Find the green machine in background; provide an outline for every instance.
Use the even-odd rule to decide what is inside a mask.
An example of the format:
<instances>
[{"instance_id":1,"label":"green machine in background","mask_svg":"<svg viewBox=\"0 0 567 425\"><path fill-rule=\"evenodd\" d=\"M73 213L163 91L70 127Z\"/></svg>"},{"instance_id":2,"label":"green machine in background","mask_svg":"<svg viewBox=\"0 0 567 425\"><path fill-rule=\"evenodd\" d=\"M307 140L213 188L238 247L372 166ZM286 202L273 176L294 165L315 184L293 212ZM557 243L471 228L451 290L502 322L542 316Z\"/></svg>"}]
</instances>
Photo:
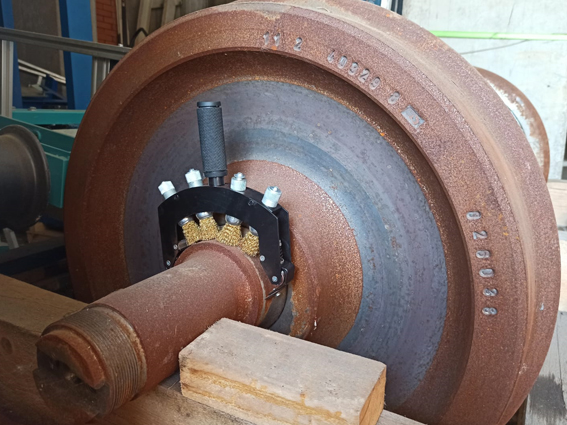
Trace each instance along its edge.
<instances>
[{"instance_id":1,"label":"green machine in background","mask_svg":"<svg viewBox=\"0 0 567 425\"><path fill-rule=\"evenodd\" d=\"M49 170L50 178L49 203L58 208L63 208L64 190L65 181L69 159L74 140L72 135L65 134L65 130L51 130L40 125L78 125L85 111L67 110L14 110L12 119L0 115L0 129L12 125L22 126L32 132L38 140L42 147L45 154Z\"/></svg>"}]
</instances>

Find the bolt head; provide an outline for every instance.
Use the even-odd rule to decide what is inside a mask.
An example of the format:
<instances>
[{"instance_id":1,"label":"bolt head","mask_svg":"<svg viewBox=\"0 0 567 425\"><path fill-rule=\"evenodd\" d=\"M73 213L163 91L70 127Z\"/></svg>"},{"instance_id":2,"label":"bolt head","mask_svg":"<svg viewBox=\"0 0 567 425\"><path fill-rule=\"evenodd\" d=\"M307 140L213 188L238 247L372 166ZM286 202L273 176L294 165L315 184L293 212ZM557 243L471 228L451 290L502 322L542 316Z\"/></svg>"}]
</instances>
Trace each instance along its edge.
<instances>
[{"instance_id":1,"label":"bolt head","mask_svg":"<svg viewBox=\"0 0 567 425\"><path fill-rule=\"evenodd\" d=\"M263 255L260 256L260 261L263 262L265 261L265 256Z\"/></svg>"},{"instance_id":2,"label":"bolt head","mask_svg":"<svg viewBox=\"0 0 567 425\"><path fill-rule=\"evenodd\" d=\"M196 169L190 169L185 175L186 180L190 188L203 186L203 178L200 171Z\"/></svg>"},{"instance_id":3,"label":"bolt head","mask_svg":"<svg viewBox=\"0 0 567 425\"><path fill-rule=\"evenodd\" d=\"M164 181L158 186L159 192L163 195L165 199L167 199L176 193L176 191L175 187L171 181Z\"/></svg>"},{"instance_id":4,"label":"bolt head","mask_svg":"<svg viewBox=\"0 0 567 425\"><path fill-rule=\"evenodd\" d=\"M203 220L204 219L212 216L212 214L208 212L200 212L202 213L197 213L196 216L199 220Z\"/></svg>"},{"instance_id":5,"label":"bolt head","mask_svg":"<svg viewBox=\"0 0 567 425\"><path fill-rule=\"evenodd\" d=\"M166 264L169 268L171 266L171 262L172 261L168 260L167 259Z\"/></svg>"},{"instance_id":6,"label":"bolt head","mask_svg":"<svg viewBox=\"0 0 567 425\"><path fill-rule=\"evenodd\" d=\"M276 186L271 186L266 189L266 190L263 197L262 202L265 206L272 208L275 208L278 204L282 194L281 190Z\"/></svg>"},{"instance_id":7,"label":"bolt head","mask_svg":"<svg viewBox=\"0 0 567 425\"><path fill-rule=\"evenodd\" d=\"M190 217L183 217L178 223L179 226L182 227L186 224L194 220Z\"/></svg>"},{"instance_id":8,"label":"bolt head","mask_svg":"<svg viewBox=\"0 0 567 425\"><path fill-rule=\"evenodd\" d=\"M243 222L239 219L235 217L229 215L225 215L225 219L228 224L234 225L238 225L242 223Z\"/></svg>"},{"instance_id":9,"label":"bolt head","mask_svg":"<svg viewBox=\"0 0 567 425\"><path fill-rule=\"evenodd\" d=\"M276 283L278 282L278 278L276 276L272 276L271 281L272 279L272 282Z\"/></svg>"},{"instance_id":10,"label":"bolt head","mask_svg":"<svg viewBox=\"0 0 567 425\"><path fill-rule=\"evenodd\" d=\"M231 190L241 193L245 191L247 186L247 182L244 174L240 172L234 175L231 180Z\"/></svg>"}]
</instances>

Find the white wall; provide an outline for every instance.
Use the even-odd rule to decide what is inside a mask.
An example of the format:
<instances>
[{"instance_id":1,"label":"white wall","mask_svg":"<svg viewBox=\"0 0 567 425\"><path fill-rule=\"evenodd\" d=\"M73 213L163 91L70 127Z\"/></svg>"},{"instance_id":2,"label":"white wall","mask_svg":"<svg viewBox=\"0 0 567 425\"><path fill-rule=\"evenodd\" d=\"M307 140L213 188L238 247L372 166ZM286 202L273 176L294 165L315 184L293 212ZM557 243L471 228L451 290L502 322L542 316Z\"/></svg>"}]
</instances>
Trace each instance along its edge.
<instances>
[{"instance_id":1,"label":"white wall","mask_svg":"<svg viewBox=\"0 0 567 425\"><path fill-rule=\"evenodd\" d=\"M472 65L490 70L508 80L526 94L541 116L549 138L551 159L549 179L561 178L567 131L567 41L530 41L508 40L458 39L444 39L444 41L467 59ZM567 0L500 0L485 2L470 0L404 0L403 15L429 30L524 33L546 34L555 33L567 33Z\"/></svg>"}]
</instances>

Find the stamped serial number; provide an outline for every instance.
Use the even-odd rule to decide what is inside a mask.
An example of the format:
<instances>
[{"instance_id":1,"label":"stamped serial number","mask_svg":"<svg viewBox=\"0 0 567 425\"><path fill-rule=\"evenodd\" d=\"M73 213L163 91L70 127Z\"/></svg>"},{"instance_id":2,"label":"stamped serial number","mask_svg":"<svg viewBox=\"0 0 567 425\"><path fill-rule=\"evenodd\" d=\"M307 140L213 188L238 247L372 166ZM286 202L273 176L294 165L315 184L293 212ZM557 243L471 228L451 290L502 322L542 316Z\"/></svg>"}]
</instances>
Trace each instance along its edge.
<instances>
[{"instance_id":1,"label":"stamped serial number","mask_svg":"<svg viewBox=\"0 0 567 425\"><path fill-rule=\"evenodd\" d=\"M486 260L491 258L491 252L485 246L480 247L483 248L476 251L476 258L480 260L484 260L483 263L478 270L479 275L488 282L495 276L495 271L493 267L486 265ZM481 242L484 245L489 239L489 233L481 228L476 230L472 231L472 240ZM482 293L487 298L492 299L498 295L498 289L489 286L489 284L483 288ZM471 211L466 214L466 218L470 221L474 222L479 221L479 228L481 225L481 221L482 215L480 211ZM483 315L492 316L496 315L499 311L495 308L490 306L486 306L481 309Z\"/></svg>"}]
</instances>

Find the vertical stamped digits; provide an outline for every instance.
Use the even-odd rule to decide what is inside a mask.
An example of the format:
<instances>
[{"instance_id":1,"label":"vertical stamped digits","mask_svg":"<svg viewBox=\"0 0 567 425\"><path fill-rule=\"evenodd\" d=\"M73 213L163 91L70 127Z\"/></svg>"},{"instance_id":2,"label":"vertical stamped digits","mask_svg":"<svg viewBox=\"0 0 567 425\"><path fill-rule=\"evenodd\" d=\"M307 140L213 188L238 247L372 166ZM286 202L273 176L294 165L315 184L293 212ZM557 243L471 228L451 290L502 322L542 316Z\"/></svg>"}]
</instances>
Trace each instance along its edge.
<instances>
[{"instance_id":1,"label":"vertical stamped digits","mask_svg":"<svg viewBox=\"0 0 567 425\"><path fill-rule=\"evenodd\" d=\"M301 51L302 43L303 43L303 39L301 37L297 37L295 42L294 49L294 50L299 51Z\"/></svg>"},{"instance_id":2,"label":"vertical stamped digits","mask_svg":"<svg viewBox=\"0 0 567 425\"><path fill-rule=\"evenodd\" d=\"M498 290L494 288L486 288L483 290L483 294L486 296L490 297L494 297L498 294Z\"/></svg>"},{"instance_id":3,"label":"vertical stamped digits","mask_svg":"<svg viewBox=\"0 0 567 425\"><path fill-rule=\"evenodd\" d=\"M388 103L392 105L396 104L399 101L400 97L400 93L396 91L397 92L392 93L388 100Z\"/></svg>"},{"instance_id":4,"label":"vertical stamped digits","mask_svg":"<svg viewBox=\"0 0 567 425\"><path fill-rule=\"evenodd\" d=\"M329 63L333 63L335 59L335 50L332 50L329 54L327 58L327 60Z\"/></svg>"},{"instance_id":5,"label":"vertical stamped digits","mask_svg":"<svg viewBox=\"0 0 567 425\"><path fill-rule=\"evenodd\" d=\"M350 67L348 73L351 75L355 75L357 72L359 67L357 62L353 62Z\"/></svg>"},{"instance_id":6,"label":"vertical stamped digits","mask_svg":"<svg viewBox=\"0 0 567 425\"><path fill-rule=\"evenodd\" d=\"M473 234L473 238L476 240L487 239L488 237L488 235L486 231L484 230L480 231L474 231Z\"/></svg>"},{"instance_id":7,"label":"vertical stamped digits","mask_svg":"<svg viewBox=\"0 0 567 425\"><path fill-rule=\"evenodd\" d=\"M481 213L478 211L471 211L467 213L466 216L468 220L477 220L481 218Z\"/></svg>"},{"instance_id":8,"label":"vertical stamped digits","mask_svg":"<svg viewBox=\"0 0 567 425\"><path fill-rule=\"evenodd\" d=\"M362 81L363 85L367 80L370 74L370 70L366 68L363 70L358 78L361 83Z\"/></svg>"},{"instance_id":9,"label":"vertical stamped digits","mask_svg":"<svg viewBox=\"0 0 567 425\"><path fill-rule=\"evenodd\" d=\"M379 86L381 81L379 77L375 77L370 84L370 89L374 90Z\"/></svg>"}]
</instances>

